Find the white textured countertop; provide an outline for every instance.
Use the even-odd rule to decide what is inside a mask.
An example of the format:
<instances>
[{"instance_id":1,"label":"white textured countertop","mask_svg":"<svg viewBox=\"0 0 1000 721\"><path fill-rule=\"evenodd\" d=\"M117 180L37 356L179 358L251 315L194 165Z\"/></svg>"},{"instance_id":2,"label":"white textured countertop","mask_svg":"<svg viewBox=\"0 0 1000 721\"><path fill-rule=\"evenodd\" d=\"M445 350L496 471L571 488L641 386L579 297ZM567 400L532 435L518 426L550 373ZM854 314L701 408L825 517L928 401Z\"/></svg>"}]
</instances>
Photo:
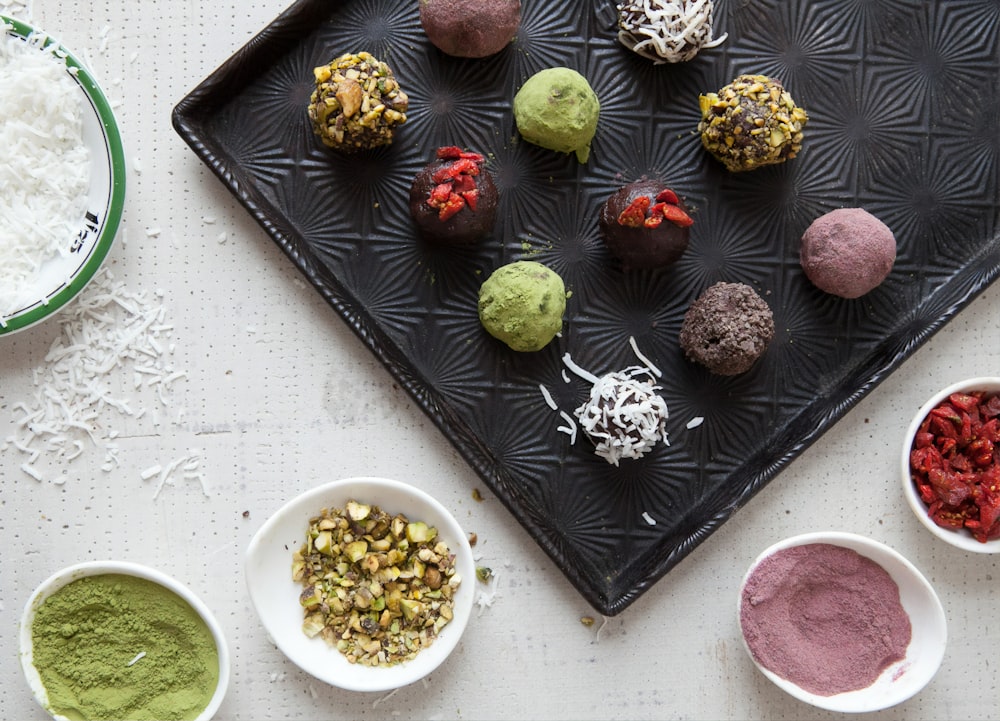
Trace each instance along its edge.
<instances>
[{"instance_id":1,"label":"white textured countertop","mask_svg":"<svg viewBox=\"0 0 1000 721\"><path fill-rule=\"evenodd\" d=\"M164 307L163 364L176 376L163 400L128 377L110 377L117 393L150 412L138 418L112 417L113 444L87 445L71 460L44 453L34 464L43 471L38 481L23 471L24 454L8 444L0 453L0 719L44 719L22 676L17 653L18 618L34 587L60 567L86 560L112 558L145 562L187 583L217 614L233 651L233 678L218 719L527 719L825 719L834 716L791 699L757 672L741 645L735 610L739 580L758 553L778 539L813 530L843 530L867 535L900 551L922 571L938 592L949 621L949 645L939 674L916 698L870 717L881 719L976 719L996 716L1000 695L999 558L961 552L936 540L920 526L900 495L897 461L903 431L928 394L960 378L1000 373L1000 286L986 291L650 591L620 615L587 628L579 619L594 612L458 454L172 129L169 116L175 103L285 8L284 3L264 0L36 0L29 5L0 0L0 10L47 30L86 61L116 108L130 160L125 222L107 263L116 280ZM286 500L321 481L358 474L411 479L439 499L478 540L479 561L497 572L495 601L475 614L457 651L427 680L389 695L351 693L326 686L294 667L268 640L249 602L243 576L244 549L259 525ZM58 318L0 341L0 444L14 433L18 404L31 403L48 348L61 331ZM143 472L156 466L175 469L163 486Z\"/></svg>"}]
</instances>

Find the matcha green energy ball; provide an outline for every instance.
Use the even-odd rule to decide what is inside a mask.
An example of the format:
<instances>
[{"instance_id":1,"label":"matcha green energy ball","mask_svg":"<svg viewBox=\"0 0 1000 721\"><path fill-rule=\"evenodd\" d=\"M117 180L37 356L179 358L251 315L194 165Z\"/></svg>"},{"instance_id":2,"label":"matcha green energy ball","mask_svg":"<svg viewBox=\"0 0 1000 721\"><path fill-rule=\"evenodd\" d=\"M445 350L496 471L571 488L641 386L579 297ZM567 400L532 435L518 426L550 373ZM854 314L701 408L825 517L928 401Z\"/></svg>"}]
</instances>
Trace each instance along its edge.
<instances>
[{"instance_id":1,"label":"matcha green energy ball","mask_svg":"<svg viewBox=\"0 0 1000 721\"><path fill-rule=\"evenodd\" d=\"M527 352L540 350L550 342L561 329L566 303L566 293L563 281L559 275L544 265L533 261L518 261L498 268L481 286L478 303L479 318L484 327L491 335L505 343L515 351Z\"/></svg>"},{"instance_id":2,"label":"matcha green energy ball","mask_svg":"<svg viewBox=\"0 0 1000 721\"><path fill-rule=\"evenodd\" d=\"M590 151L590 145L597 128L600 106L599 99L584 76L569 68L556 67L540 71L527 80L515 96L513 104L514 117L520 134L529 142L551 150L566 153L574 152L580 163L587 163Z\"/></svg>"}]
</instances>

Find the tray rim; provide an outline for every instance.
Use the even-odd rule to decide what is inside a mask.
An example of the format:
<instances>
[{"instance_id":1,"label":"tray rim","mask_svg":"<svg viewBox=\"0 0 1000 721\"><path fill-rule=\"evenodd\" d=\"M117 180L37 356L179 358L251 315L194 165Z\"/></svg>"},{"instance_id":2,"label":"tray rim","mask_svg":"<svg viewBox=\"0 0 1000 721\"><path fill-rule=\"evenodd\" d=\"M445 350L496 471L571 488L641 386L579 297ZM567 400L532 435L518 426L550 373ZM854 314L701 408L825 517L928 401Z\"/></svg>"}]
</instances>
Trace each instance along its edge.
<instances>
[{"instance_id":1,"label":"tray rim","mask_svg":"<svg viewBox=\"0 0 1000 721\"><path fill-rule=\"evenodd\" d=\"M1000 231L937 290L921 299L920 309L945 292L949 300L944 310L931 319L918 318L907 327L907 335L885 337L848 376L853 382L836 387L822 407L809 406L789 419L780 435L770 439L767 447L747 459L728 474L747 489L741 497L699 527L699 532L657 557L641 579L612 596L575 565L567 562L545 528L526 515L502 489L511 487L492 461L489 449L437 401L437 392L408 362L393 340L365 317L364 309L332 274L326 273L296 247L294 233L277 214L267 212L272 206L253 184L245 182L241 167L231 167L206 132L206 117L226 102L217 95L219 86L253 78L264 47L274 51L293 46L299 37L293 28L306 27L329 14L329 3L322 0L295 0L181 99L171 111L173 129L260 226L418 406L590 605L607 618L620 614L692 552L922 346L1000 276ZM792 427L806 426L807 431L791 433Z\"/></svg>"}]
</instances>

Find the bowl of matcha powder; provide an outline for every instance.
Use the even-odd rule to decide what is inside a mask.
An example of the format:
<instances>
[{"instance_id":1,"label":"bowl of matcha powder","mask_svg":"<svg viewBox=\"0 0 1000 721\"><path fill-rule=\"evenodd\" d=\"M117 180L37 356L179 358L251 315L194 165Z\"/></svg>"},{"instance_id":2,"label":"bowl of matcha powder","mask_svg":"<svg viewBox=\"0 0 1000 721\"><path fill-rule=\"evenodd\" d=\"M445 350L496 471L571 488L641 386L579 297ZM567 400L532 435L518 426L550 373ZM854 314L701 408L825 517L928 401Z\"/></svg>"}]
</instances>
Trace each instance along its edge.
<instances>
[{"instance_id":1,"label":"bowl of matcha powder","mask_svg":"<svg viewBox=\"0 0 1000 721\"><path fill-rule=\"evenodd\" d=\"M212 613L188 588L160 571L130 562L97 561L78 564L60 571L41 583L26 603L19 628L22 669L37 700L56 720L91 721L114 719L169 721L206 721L214 716L222 701L229 681L230 663L226 642Z\"/></svg>"}]
</instances>

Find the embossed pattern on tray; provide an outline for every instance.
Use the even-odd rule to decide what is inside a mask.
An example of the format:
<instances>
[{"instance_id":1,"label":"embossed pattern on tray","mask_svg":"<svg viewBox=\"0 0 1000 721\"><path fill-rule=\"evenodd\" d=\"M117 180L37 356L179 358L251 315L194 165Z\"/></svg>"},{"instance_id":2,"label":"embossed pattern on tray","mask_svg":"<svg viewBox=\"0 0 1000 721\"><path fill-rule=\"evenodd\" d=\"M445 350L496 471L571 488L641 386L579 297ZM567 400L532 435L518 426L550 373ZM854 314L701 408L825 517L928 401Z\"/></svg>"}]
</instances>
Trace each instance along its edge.
<instances>
[{"instance_id":1,"label":"embossed pattern on tray","mask_svg":"<svg viewBox=\"0 0 1000 721\"><path fill-rule=\"evenodd\" d=\"M416 0L299 0L175 107L173 125L413 397L589 602L607 616L620 612L670 570L996 277L1000 262L997 232L1000 134L999 4L983 0L768 0L716 2L716 34L729 33L726 43L681 66L654 66L617 45L613 1L528 1L516 43L485 61L450 58L431 47L420 28ZM629 337L664 371L663 393L670 410L670 445L617 469L594 456L584 439L571 446L537 387L543 383L567 413L584 401L589 388L577 377L564 380L563 352L596 374L634 364ZM778 76L811 117L802 154L784 165L733 176L705 154L696 135L699 93L717 89L744 71ZM312 68L342 53L365 49L390 63L411 100L409 119L392 146L353 159L328 152L313 137L304 111L312 86ZM484 152L502 195L496 233L473 250L439 250L416 240L405 206L410 181L440 145L456 144ZM900 250L893 273L878 289L856 301L840 300L812 288L798 266L798 239L814 217L842 206L864 206L895 230ZM680 262L665 271L622 274L597 236L597 209L619 185L644 176L660 178L684 196L695 217L691 246ZM676 341L684 311L703 289L721 279L752 284L773 308L778 334L762 360L746 375L723 379L685 361ZM538 354L512 353L481 330L476 313L477 288L494 267L523 257L546 263L562 274L571 292L563 335ZM600 122L588 165L520 141L509 107L523 80L539 70L561 64L586 74L602 103ZM696 415L706 419L697 429L685 426Z\"/></svg>"}]
</instances>

